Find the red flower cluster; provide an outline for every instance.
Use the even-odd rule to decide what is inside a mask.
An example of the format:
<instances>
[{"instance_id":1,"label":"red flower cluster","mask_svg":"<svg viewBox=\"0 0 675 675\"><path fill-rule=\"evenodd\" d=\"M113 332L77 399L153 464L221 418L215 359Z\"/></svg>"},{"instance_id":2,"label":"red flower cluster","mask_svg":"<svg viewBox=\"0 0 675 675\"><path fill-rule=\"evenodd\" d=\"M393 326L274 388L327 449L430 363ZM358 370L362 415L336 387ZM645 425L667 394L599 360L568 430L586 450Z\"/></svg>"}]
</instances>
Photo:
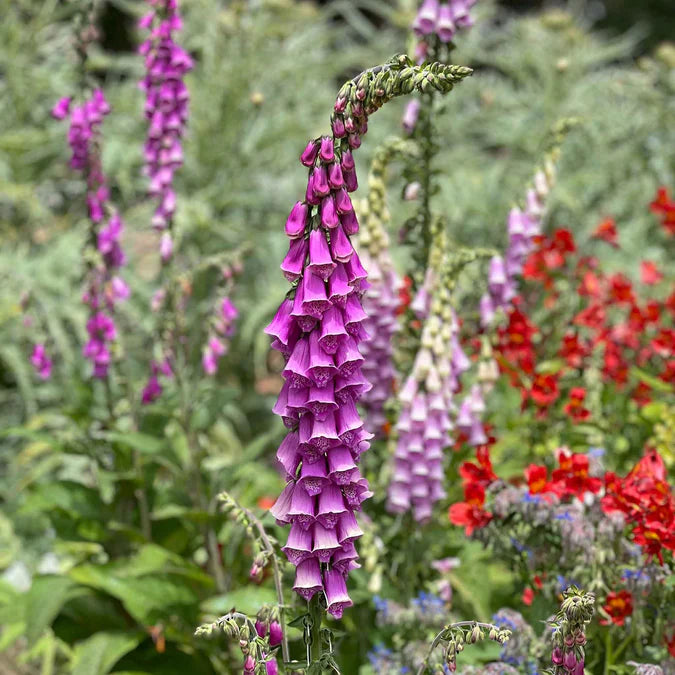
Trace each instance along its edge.
<instances>
[{"instance_id":1,"label":"red flower cluster","mask_svg":"<svg viewBox=\"0 0 675 675\"><path fill-rule=\"evenodd\" d=\"M587 455L581 454L573 454L562 448L558 452L558 461L559 467L553 471L549 481L546 466L530 464L525 471L530 495L538 494L543 495L550 494L555 495L561 499L575 497L582 501L585 492L598 493L602 486L602 479L589 476L589 460Z\"/></svg>"},{"instance_id":2,"label":"red flower cluster","mask_svg":"<svg viewBox=\"0 0 675 675\"><path fill-rule=\"evenodd\" d=\"M633 611L633 602L632 595L629 591L621 590L621 591L608 593L605 603L601 609L610 617L607 619L601 619L599 623L602 625L607 625L611 623L620 626L624 625L626 617L632 615Z\"/></svg>"},{"instance_id":3,"label":"red flower cluster","mask_svg":"<svg viewBox=\"0 0 675 675\"><path fill-rule=\"evenodd\" d=\"M649 449L644 456L624 479L609 471L605 476L605 495L602 500L602 508L606 513L621 512L632 527L633 540L641 546L650 561L655 555L663 564L663 549L675 551L675 500L667 480L666 470L662 459L656 450Z\"/></svg>"},{"instance_id":4,"label":"red flower cluster","mask_svg":"<svg viewBox=\"0 0 675 675\"><path fill-rule=\"evenodd\" d=\"M502 372L508 374L512 385L520 389L524 410L530 402L539 418L549 415L557 401L561 402L560 409L576 423L589 420L592 412L585 404L586 390L576 385L594 356L593 363L600 363L604 381L625 390L631 378L631 365L648 371L667 383L675 383L675 289L663 302L652 298L641 299L629 278L621 273L605 275L594 257L579 257L574 264L571 256L577 251L574 238L567 229L558 229L549 237L540 237L536 248L525 263L523 277L537 282L537 288L544 288L543 307L559 309L561 288L575 287L578 295L565 303L574 308L568 317L556 316L554 324L566 323L569 327L559 339L556 355L564 360L564 366L556 371L538 372L537 363L551 360L551 339L538 328L528 316L522 299L517 298L507 317L509 322L499 330L495 353ZM653 261L645 260L640 265L642 289L660 284L664 279L664 274ZM652 399L652 386L638 379L627 392L638 405L644 405ZM593 237L617 245L616 223L609 217L596 228ZM675 204L663 190L652 204L652 209L670 219L675 211ZM537 296L528 295L528 303Z\"/></svg>"},{"instance_id":5,"label":"red flower cluster","mask_svg":"<svg viewBox=\"0 0 675 675\"><path fill-rule=\"evenodd\" d=\"M461 465L459 472L463 479L464 495L465 501L451 505L448 512L449 521L455 525L464 526L466 535L470 536L475 529L479 529L486 526L492 520L492 514L484 509L486 488L499 477L493 472L488 446L480 446L477 451L477 463L465 462Z\"/></svg>"},{"instance_id":6,"label":"red flower cluster","mask_svg":"<svg viewBox=\"0 0 675 675\"><path fill-rule=\"evenodd\" d=\"M650 210L658 216L665 231L670 235L675 235L675 201L671 200L665 187L660 187L658 190L654 200L650 204Z\"/></svg>"}]
</instances>

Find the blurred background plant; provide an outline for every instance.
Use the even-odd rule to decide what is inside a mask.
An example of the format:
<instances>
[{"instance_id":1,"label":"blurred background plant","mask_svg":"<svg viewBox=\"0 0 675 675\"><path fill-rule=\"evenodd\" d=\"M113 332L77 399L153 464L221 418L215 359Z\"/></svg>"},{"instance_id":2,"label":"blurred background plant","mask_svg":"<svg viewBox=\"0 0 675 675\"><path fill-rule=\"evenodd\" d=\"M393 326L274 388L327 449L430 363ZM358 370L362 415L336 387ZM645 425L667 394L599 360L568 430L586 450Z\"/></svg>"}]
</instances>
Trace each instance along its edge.
<instances>
[{"instance_id":1,"label":"blurred background plant","mask_svg":"<svg viewBox=\"0 0 675 675\"><path fill-rule=\"evenodd\" d=\"M141 173L146 122L143 117L142 60L135 48L144 37L136 24L145 11L144 2L117 0L94 5L100 38L88 51L87 74L103 89L112 109L104 123L103 165L125 222L126 280L133 293L117 315L124 344L112 411L105 385L91 380L80 350L86 339L86 310L80 301L87 222L84 183L70 170L63 126L49 116L55 101L77 88L79 64L73 48L73 27L86 2L0 0L0 281L0 568L0 671L99 673L231 673L241 666L241 653L224 641L195 639L194 627L233 608L252 615L277 598L266 568L260 585L245 585L256 550L244 529L215 510L215 496L224 489L262 516L283 483L271 459L284 431L270 411L282 380L263 331L287 286L274 261L282 260L286 241L281 226L302 185L303 173L288 161L328 127L327 113L342 80L404 49L416 7L412 1L296 2L281 0L184 2L182 42L196 63L186 80L191 96L184 165L174 180L179 202L174 224L184 274L177 279L189 299L185 310L186 364L192 386L187 399L171 387L151 406L138 405L146 381L154 317L148 310L160 271L150 203ZM675 47L667 42L668 8L580 2L514 14L511 7L481 0L473 10L477 25L460 40L452 61L474 67L475 76L445 103L437 116L439 188L434 208L445 216L451 238L465 245L505 248L505 217L543 156L551 126L562 117L576 116L583 124L566 140L546 221L570 229L584 246L600 222L611 216L620 226L621 247L602 250L603 267L639 279L636 252L668 273L674 238L664 240L660 223L646 207L660 186L673 186ZM458 554L461 564L442 573L454 592L453 612L487 621L498 608L517 604L522 590L509 566L450 526L441 508L421 564L428 591L440 592L431 562ZM367 527L361 549L365 569L354 574L353 609L346 612L342 627L349 637L336 644L344 673L368 663L367 652L392 633L383 623L362 632L382 611L371 603L385 553L376 528ZM207 321L222 266L205 264L226 252L242 270L236 280L237 330L214 378L201 376L202 347L211 335ZM639 458L647 437L672 464L673 440L672 407L639 414L638 432L607 431L607 467L625 474ZM362 175L381 142L398 131L404 103L392 103L381 112L356 160ZM506 442L492 452L514 472L550 453L560 439L548 437L513 451ZM496 424L520 435L517 394L502 381L492 398ZM393 228L412 216L414 205L403 198L406 180L394 165L388 179ZM466 271L457 292L474 308L484 269ZM52 362L50 379L42 380L30 362L33 343L44 343ZM136 507L139 489L147 493L152 537L144 529ZM500 649L495 644L461 655L481 663L497 658ZM456 482L447 504L462 498L455 471L467 451L453 456L448 475ZM208 568L209 548L205 531L215 537L220 573ZM541 604L527 619L545 619L555 608ZM201 506L193 499L196 481L207 500Z\"/></svg>"}]
</instances>

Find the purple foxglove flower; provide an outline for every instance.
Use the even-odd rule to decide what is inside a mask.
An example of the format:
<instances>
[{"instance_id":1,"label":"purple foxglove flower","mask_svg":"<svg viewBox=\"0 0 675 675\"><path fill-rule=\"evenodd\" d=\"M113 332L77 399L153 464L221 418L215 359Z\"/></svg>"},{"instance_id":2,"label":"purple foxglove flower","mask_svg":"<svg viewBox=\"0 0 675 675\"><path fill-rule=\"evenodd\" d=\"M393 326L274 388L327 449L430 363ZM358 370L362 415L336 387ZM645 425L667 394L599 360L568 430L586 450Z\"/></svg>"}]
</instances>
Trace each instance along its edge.
<instances>
[{"instance_id":1,"label":"purple foxglove flower","mask_svg":"<svg viewBox=\"0 0 675 675\"><path fill-rule=\"evenodd\" d=\"M280 624L276 621L272 621L270 624L269 637L270 646L275 647L282 643L283 636L283 630Z\"/></svg>"},{"instance_id":2,"label":"purple foxglove flower","mask_svg":"<svg viewBox=\"0 0 675 675\"><path fill-rule=\"evenodd\" d=\"M435 28L435 31L441 41L446 43L451 41L454 35L456 28L453 19L453 12L450 4L442 4L439 9L438 17Z\"/></svg>"},{"instance_id":3,"label":"purple foxglove flower","mask_svg":"<svg viewBox=\"0 0 675 675\"><path fill-rule=\"evenodd\" d=\"M335 204L337 212L341 215L353 212L353 206L351 200L347 191L345 188L340 188L337 192L335 198Z\"/></svg>"},{"instance_id":4,"label":"purple foxglove flower","mask_svg":"<svg viewBox=\"0 0 675 675\"><path fill-rule=\"evenodd\" d=\"M340 222L336 211L335 200L333 194L328 194L321 202L321 207L320 211L321 215L321 223L324 228L329 229L335 228Z\"/></svg>"},{"instance_id":5,"label":"purple foxglove flower","mask_svg":"<svg viewBox=\"0 0 675 675\"><path fill-rule=\"evenodd\" d=\"M143 388L141 403L146 405L152 402L161 396L163 389L158 379L157 375L151 375L144 389Z\"/></svg>"},{"instance_id":6,"label":"purple foxglove flower","mask_svg":"<svg viewBox=\"0 0 675 675\"><path fill-rule=\"evenodd\" d=\"M571 672L575 669L577 665L577 661L576 656L574 650L570 650L565 653L563 657L563 665L567 670Z\"/></svg>"},{"instance_id":7,"label":"purple foxglove flower","mask_svg":"<svg viewBox=\"0 0 675 675\"><path fill-rule=\"evenodd\" d=\"M323 581L319 562L317 558L309 558L297 565L295 583L293 589L306 600L310 600L315 594L323 589Z\"/></svg>"},{"instance_id":8,"label":"purple foxglove flower","mask_svg":"<svg viewBox=\"0 0 675 675\"><path fill-rule=\"evenodd\" d=\"M291 527L287 543L282 549L290 562L296 566L304 560L312 556L312 532L303 528L297 520Z\"/></svg>"},{"instance_id":9,"label":"purple foxglove flower","mask_svg":"<svg viewBox=\"0 0 675 675\"><path fill-rule=\"evenodd\" d=\"M345 263L349 261L354 250L353 247L342 226L338 225L331 233L330 250L333 259L339 262Z\"/></svg>"},{"instance_id":10,"label":"purple foxglove flower","mask_svg":"<svg viewBox=\"0 0 675 675\"><path fill-rule=\"evenodd\" d=\"M336 618L341 618L345 608L352 606L352 602L347 592L345 578L339 571L332 569L325 571L324 576L325 588L327 607L327 611Z\"/></svg>"},{"instance_id":11,"label":"purple foxglove flower","mask_svg":"<svg viewBox=\"0 0 675 675\"><path fill-rule=\"evenodd\" d=\"M31 358L31 362L40 378L45 381L50 378L52 369L52 361L47 354L44 344L39 343L34 346Z\"/></svg>"},{"instance_id":12,"label":"purple foxglove flower","mask_svg":"<svg viewBox=\"0 0 675 675\"><path fill-rule=\"evenodd\" d=\"M438 20L439 6L438 0L424 0L418 11L417 15L413 24L413 30L419 35L428 35L433 32Z\"/></svg>"},{"instance_id":13,"label":"purple foxglove flower","mask_svg":"<svg viewBox=\"0 0 675 675\"><path fill-rule=\"evenodd\" d=\"M316 141L310 141L305 148L302 153L300 159L301 163L306 166L309 167L313 166L317 156L319 152L320 146Z\"/></svg>"},{"instance_id":14,"label":"purple foxglove flower","mask_svg":"<svg viewBox=\"0 0 675 675\"><path fill-rule=\"evenodd\" d=\"M285 232L288 237L292 239L295 239L302 236L306 227L309 209L307 203L298 201L294 206L290 213L286 222Z\"/></svg>"},{"instance_id":15,"label":"purple foxglove flower","mask_svg":"<svg viewBox=\"0 0 675 675\"><path fill-rule=\"evenodd\" d=\"M70 105L73 97L63 97L55 104L51 111L52 116L56 119L61 120L65 119L68 115L70 111Z\"/></svg>"},{"instance_id":16,"label":"purple foxglove flower","mask_svg":"<svg viewBox=\"0 0 675 675\"><path fill-rule=\"evenodd\" d=\"M303 314L315 317L317 319L321 319L323 315L332 305L328 299L326 293L326 287L324 281L319 277L307 271L303 276L301 283L303 295L302 305L301 306ZM348 326L346 325L348 331Z\"/></svg>"},{"instance_id":17,"label":"purple foxglove flower","mask_svg":"<svg viewBox=\"0 0 675 675\"><path fill-rule=\"evenodd\" d=\"M163 263L167 263L172 258L173 252L173 240L171 236L167 231L161 236L160 247L160 256Z\"/></svg>"},{"instance_id":18,"label":"purple foxglove flower","mask_svg":"<svg viewBox=\"0 0 675 675\"><path fill-rule=\"evenodd\" d=\"M308 270L325 281L332 273L336 266L336 262L334 262L324 235L320 230L314 230L310 233L309 240L309 261Z\"/></svg>"},{"instance_id":19,"label":"purple foxglove flower","mask_svg":"<svg viewBox=\"0 0 675 675\"><path fill-rule=\"evenodd\" d=\"M255 627L257 635L262 638L266 637L268 630L268 625L258 619L255 623Z\"/></svg>"},{"instance_id":20,"label":"purple foxglove flower","mask_svg":"<svg viewBox=\"0 0 675 675\"><path fill-rule=\"evenodd\" d=\"M281 265L281 269L285 277L288 281L294 281L300 277L304 266L308 250L308 242L301 238L296 239L292 239L290 243L288 252Z\"/></svg>"},{"instance_id":21,"label":"purple foxglove flower","mask_svg":"<svg viewBox=\"0 0 675 675\"><path fill-rule=\"evenodd\" d=\"M319 165L314 168L312 176L314 180L313 185L313 189L315 198L320 198L330 194L330 188L328 182L326 167L323 165Z\"/></svg>"},{"instance_id":22,"label":"purple foxglove flower","mask_svg":"<svg viewBox=\"0 0 675 675\"><path fill-rule=\"evenodd\" d=\"M321 325L321 333L318 342L322 349L328 354L335 354L340 344L347 339L348 335L344 325L344 321L342 313L336 306L335 299L338 295L333 295L331 290L329 298L334 305L323 314ZM348 288L346 281L345 276L345 288ZM340 297L346 297L346 292L345 295Z\"/></svg>"},{"instance_id":23,"label":"purple foxglove flower","mask_svg":"<svg viewBox=\"0 0 675 675\"><path fill-rule=\"evenodd\" d=\"M322 137L321 139L319 155L322 161L327 164L333 161L334 155L334 150L333 139L329 137Z\"/></svg>"},{"instance_id":24,"label":"purple foxglove flower","mask_svg":"<svg viewBox=\"0 0 675 675\"><path fill-rule=\"evenodd\" d=\"M417 99L413 99L406 106L404 115L402 119L402 126L406 133L411 134L414 130L417 124L421 107L421 102Z\"/></svg>"},{"instance_id":25,"label":"purple foxglove flower","mask_svg":"<svg viewBox=\"0 0 675 675\"><path fill-rule=\"evenodd\" d=\"M274 658L270 659L265 662L266 675L278 675L278 669L277 660Z\"/></svg>"},{"instance_id":26,"label":"purple foxglove flower","mask_svg":"<svg viewBox=\"0 0 675 675\"><path fill-rule=\"evenodd\" d=\"M252 655L249 654L246 658L244 662L244 666L243 675L255 675L256 662Z\"/></svg>"},{"instance_id":27,"label":"purple foxglove flower","mask_svg":"<svg viewBox=\"0 0 675 675\"><path fill-rule=\"evenodd\" d=\"M339 162L334 162L330 164L328 171L328 178L330 186L334 190L338 190L344 186L344 180L341 167Z\"/></svg>"}]
</instances>

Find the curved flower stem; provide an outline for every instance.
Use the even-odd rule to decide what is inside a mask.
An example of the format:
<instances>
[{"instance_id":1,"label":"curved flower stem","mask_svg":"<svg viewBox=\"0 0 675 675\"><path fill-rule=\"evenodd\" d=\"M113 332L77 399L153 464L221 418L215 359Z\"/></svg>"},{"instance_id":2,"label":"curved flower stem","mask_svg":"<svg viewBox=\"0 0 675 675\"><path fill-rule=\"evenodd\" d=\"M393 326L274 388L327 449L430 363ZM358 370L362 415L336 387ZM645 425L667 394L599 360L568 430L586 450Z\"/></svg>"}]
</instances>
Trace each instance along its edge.
<instances>
[{"instance_id":1,"label":"curved flower stem","mask_svg":"<svg viewBox=\"0 0 675 675\"><path fill-rule=\"evenodd\" d=\"M446 625L434 638L425 658L418 670L416 675L424 675L424 672L428 665L429 660L434 651L448 634L451 631L459 628L468 627L472 628L477 626L489 630L496 627L490 624L474 621L462 621Z\"/></svg>"},{"instance_id":2,"label":"curved flower stem","mask_svg":"<svg viewBox=\"0 0 675 675\"><path fill-rule=\"evenodd\" d=\"M269 538L261 521L247 508L239 506L255 527L266 550L270 555L277 598L282 626L285 625L283 620L285 611L285 605L283 591L282 577L275 549ZM290 658L287 635L287 631L285 629L282 633L282 641L281 645L282 655L284 662L289 662Z\"/></svg>"}]
</instances>

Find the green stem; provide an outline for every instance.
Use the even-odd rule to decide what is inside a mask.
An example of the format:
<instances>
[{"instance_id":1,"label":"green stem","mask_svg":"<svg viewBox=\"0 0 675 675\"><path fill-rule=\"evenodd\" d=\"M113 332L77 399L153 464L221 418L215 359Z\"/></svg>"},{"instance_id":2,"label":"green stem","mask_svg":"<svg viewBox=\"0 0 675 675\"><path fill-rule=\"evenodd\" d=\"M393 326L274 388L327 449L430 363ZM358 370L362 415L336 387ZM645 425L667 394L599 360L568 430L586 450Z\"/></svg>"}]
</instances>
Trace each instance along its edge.
<instances>
[{"instance_id":1,"label":"green stem","mask_svg":"<svg viewBox=\"0 0 675 675\"><path fill-rule=\"evenodd\" d=\"M604 669L603 671L604 675L609 675L611 667L613 663L612 642L611 631L609 628L606 633L605 640L605 654Z\"/></svg>"},{"instance_id":2,"label":"green stem","mask_svg":"<svg viewBox=\"0 0 675 675\"><path fill-rule=\"evenodd\" d=\"M320 604L318 593L310 600L309 607L309 611L312 622L312 641L310 647L310 652L311 660L309 665L320 661L322 655L321 632L321 627L323 615L323 611Z\"/></svg>"}]
</instances>

